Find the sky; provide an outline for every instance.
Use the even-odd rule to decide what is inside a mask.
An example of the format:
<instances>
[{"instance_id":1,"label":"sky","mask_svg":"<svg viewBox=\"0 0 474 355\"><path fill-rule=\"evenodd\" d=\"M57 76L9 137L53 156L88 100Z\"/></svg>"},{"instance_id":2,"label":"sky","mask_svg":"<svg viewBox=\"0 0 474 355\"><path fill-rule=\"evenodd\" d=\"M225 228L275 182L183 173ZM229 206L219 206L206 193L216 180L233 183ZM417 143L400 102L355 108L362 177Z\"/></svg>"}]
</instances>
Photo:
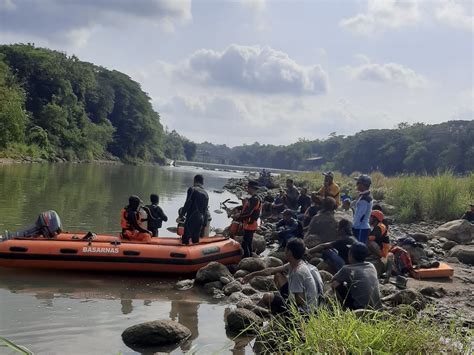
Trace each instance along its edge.
<instances>
[{"instance_id":1,"label":"sky","mask_svg":"<svg viewBox=\"0 0 474 355\"><path fill-rule=\"evenodd\" d=\"M473 0L228 0L0 0L0 43L31 43L77 55L82 60L126 73L148 93L163 125L197 142L207 141L230 146L255 143L289 144L301 139L325 138L332 133L348 135L370 128L393 128L402 122L437 123L455 119L474 120L474 39Z\"/></svg>"}]
</instances>

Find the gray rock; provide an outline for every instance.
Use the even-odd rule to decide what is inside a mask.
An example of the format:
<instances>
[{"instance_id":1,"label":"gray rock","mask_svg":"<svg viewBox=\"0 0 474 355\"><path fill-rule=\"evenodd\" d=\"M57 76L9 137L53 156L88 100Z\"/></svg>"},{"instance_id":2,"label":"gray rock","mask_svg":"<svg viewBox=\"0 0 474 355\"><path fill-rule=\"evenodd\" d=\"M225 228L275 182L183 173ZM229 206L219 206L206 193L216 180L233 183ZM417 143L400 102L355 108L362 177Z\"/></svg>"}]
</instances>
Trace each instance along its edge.
<instances>
[{"instance_id":1,"label":"gray rock","mask_svg":"<svg viewBox=\"0 0 474 355\"><path fill-rule=\"evenodd\" d=\"M241 260L237 266L238 271L239 270L245 270L249 272L253 272L262 270L266 268L266 264L263 258L257 257L248 257L246 258Z\"/></svg>"},{"instance_id":2,"label":"gray rock","mask_svg":"<svg viewBox=\"0 0 474 355\"><path fill-rule=\"evenodd\" d=\"M330 282L332 280L333 276L330 272L323 270L319 270L319 272L323 282L324 283Z\"/></svg>"},{"instance_id":3,"label":"gray rock","mask_svg":"<svg viewBox=\"0 0 474 355\"><path fill-rule=\"evenodd\" d=\"M234 292L229 296L228 301L231 303L237 303L241 300L249 297L247 296L241 292Z\"/></svg>"},{"instance_id":4,"label":"gray rock","mask_svg":"<svg viewBox=\"0 0 474 355\"><path fill-rule=\"evenodd\" d=\"M198 270L197 274L195 279L196 283L200 283L202 284L215 281L219 281L221 276L232 277L231 273L229 271L226 266L217 262L210 262L210 263Z\"/></svg>"},{"instance_id":5,"label":"gray rock","mask_svg":"<svg viewBox=\"0 0 474 355\"><path fill-rule=\"evenodd\" d=\"M457 245L450 250L449 255L451 257L455 257L460 261L465 264L474 265L474 245Z\"/></svg>"},{"instance_id":6,"label":"gray rock","mask_svg":"<svg viewBox=\"0 0 474 355\"><path fill-rule=\"evenodd\" d=\"M240 332L244 331L248 333L253 333L253 329L251 329L253 325L257 326L261 326L263 324L263 320L250 310L243 308L237 308L229 313L226 320L228 329L232 332Z\"/></svg>"},{"instance_id":7,"label":"gray rock","mask_svg":"<svg viewBox=\"0 0 474 355\"><path fill-rule=\"evenodd\" d=\"M256 276L250 280L250 285L254 288L260 291L272 291L277 290L275 284L273 280L273 276Z\"/></svg>"},{"instance_id":8,"label":"gray rock","mask_svg":"<svg viewBox=\"0 0 474 355\"><path fill-rule=\"evenodd\" d=\"M237 302L236 307L239 308L243 308L251 310L255 305L255 303L249 298L244 298Z\"/></svg>"},{"instance_id":9,"label":"gray rock","mask_svg":"<svg viewBox=\"0 0 474 355\"><path fill-rule=\"evenodd\" d=\"M440 287L438 287L428 286L421 289L420 288L420 293L426 296L428 296L436 298L440 298L444 297L447 293L447 292L444 288Z\"/></svg>"},{"instance_id":10,"label":"gray rock","mask_svg":"<svg viewBox=\"0 0 474 355\"><path fill-rule=\"evenodd\" d=\"M242 291L242 284L238 281L233 281L224 286L223 291L225 295L231 295L232 293Z\"/></svg>"},{"instance_id":11,"label":"gray rock","mask_svg":"<svg viewBox=\"0 0 474 355\"><path fill-rule=\"evenodd\" d=\"M249 274L249 272L245 270L237 270L234 275L235 278L241 278Z\"/></svg>"},{"instance_id":12,"label":"gray rock","mask_svg":"<svg viewBox=\"0 0 474 355\"><path fill-rule=\"evenodd\" d=\"M254 234L254 236L252 242L252 247L253 251L257 254L261 254L266 248L266 244L265 237L262 235L258 234ZM235 236L235 240L240 243L242 243L243 237L238 235L239 236Z\"/></svg>"},{"instance_id":13,"label":"gray rock","mask_svg":"<svg viewBox=\"0 0 474 355\"><path fill-rule=\"evenodd\" d=\"M175 284L175 288L176 288L179 290L186 290L191 289L194 285L194 280L190 279L188 279L179 281Z\"/></svg>"},{"instance_id":14,"label":"gray rock","mask_svg":"<svg viewBox=\"0 0 474 355\"><path fill-rule=\"evenodd\" d=\"M449 250L453 248L454 246L458 245L457 243L451 240L446 241L442 246L442 249L445 250Z\"/></svg>"},{"instance_id":15,"label":"gray rock","mask_svg":"<svg viewBox=\"0 0 474 355\"><path fill-rule=\"evenodd\" d=\"M221 276L219 280L222 284L226 285L232 282L233 280L233 278L226 276Z\"/></svg>"},{"instance_id":16,"label":"gray rock","mask_svg":"<svg viewBox=\"0 0 474 355\"><path fill-rule=\"evenodd\" d=\"M316 266L321 262L324 260L318 257L312 257L309 261L309 263L315 266Z\"/></svg>"},{"instance_id":17,"label":"gray rock","mask_svg":"<svg viewBox=\"0 0 474 355\"><path fill-rule=\"evenodd\" d=\"M252 287L248 285L244 285L241 291L241 292L249 296L257 293L260 292L256 290Z\"/></svg>"},{"instance_id":18,"label":"gray rock","mask_svg":"<svg viewBox=\"0 0 474 355\"><path fill-rule=\"evenodd\" d=\"M269 256L274 257L279 259L284 263L288 262L287 261L284 251L274 251L269 253Z\"/></svg>"},{"instance_id":19,"label":"gray rock","mask_svg":"<svg viewBox=\"0 0 474 355\"><path fill-rule=\"evenodd\" d=\"M264 261L266 265L266 267L278 267L283 265L283 261L281 259L271 256L269 256L264 258Z\"/></svg>"},{"instance_id":20,"label":"gray rock","mask_svg":"<svg viewBox=\"0 0 474 355\"><path fill-rule=\"evenodd\" d=\"M122 339L126 345L132 348L143 348L161 346L173 344L177 344L185 340L191 336L191 331L187 328L179 323L169 320L159 320L155 321L147 322L135 325L128 328L122 333Z\"/></svg>"},{"instance_id":21,"label":"gray rock","mask_svg":"<svg viewBox=\"0 0 474 355\"><path fill-rule=\"evenodd\" d=\"M382 301L388 303L393 306L397 306L402 304L409 305L416 309L416 310L420 310L424 308L428 302L425 296L422 295L419 291L412 289L407 289L396 292L396 293L382 298Z\"/></svg>"},{"instance_id":22,"label":"gray rock","mask_svg":"<svg viewBox=\"0 0 474 355\"><path fill-rule=\"evenodd\" d=\"M214 288L212 291L212 298L217 299L221 299L225 297L225 295L223 291L219 289Z\"/></svg>"},{"instance_id":23,"label":"gray rock","mask_svg":"<svg viewBox=\"0 0 474 355\"><path fill-rule=\"evenodd\" d=\"M472 224L466 220L455 220L446 223L442 225L434 231L434 235L439 238L443 237L449 240L454 241L459 244L467 244L473 241L474 237L474 224Z\"/></svg>"},{"instance_id":24,"label":"gray rock","mask_svg":"<svg viewBox=\"0 0 474 355\"><path fill-rule=\"evenodd\" d=\"M413 238L416 242L421 243L427 243L429 239L430 239L428 235L424 233L413 233L408 235Z\"/></svg>"},{"instance_id":25,"label":"gray rock","mask_svg":"<svg viewBox=\"0 0 474 355\"><path fill-rule=\"evenodd\" d=\"M213 282L209 282L203 285L203 288L210 293L213 293L213 289L217 289L221 290L222 289L224 285L219 281L211 281Z\"/></svg>"},{"instance_id":26,"label":"gray rock","mask_svg":"<svg viewBox=\"0 0 474 355\"><path fill-rule=\"evenodd\" d=\"M456 257L450 256L446 258L445 257L445 261L448 263L460 263L460 260Z\"/></svg>"}]
</instances>

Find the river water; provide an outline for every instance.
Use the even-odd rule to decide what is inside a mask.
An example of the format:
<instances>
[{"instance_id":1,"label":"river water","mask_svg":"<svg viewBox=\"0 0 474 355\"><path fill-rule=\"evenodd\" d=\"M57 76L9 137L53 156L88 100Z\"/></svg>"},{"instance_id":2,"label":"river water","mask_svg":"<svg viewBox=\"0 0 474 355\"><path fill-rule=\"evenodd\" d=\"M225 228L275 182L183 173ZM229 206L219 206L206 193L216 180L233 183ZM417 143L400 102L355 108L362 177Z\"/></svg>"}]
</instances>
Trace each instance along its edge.
<instances>
[{"instance_id":1,"label":"river water","mask_svg":"<svg viewBox=\"0 0 474 355\"><path fill-rule=\"evenodd\" d=\"M192 331L192 339L171 352L178 354L189 351L201 354L218 353L243 353L251 351L245 345L245 340L236 343L226 336L224 316L229 305L211 298L198 289L179 291L173 288L179 277L151 275L146 276L72 272L57 272L22 270L0 268L0 335L28 348L36 354L136 354L121 341L121 333L127 327L141 322L159 319L172 319L180 322ZM170 219L160 231L160 235L169 235L165 227L174 226L178 208L184 203L186 191L196 173L202 173L210 196L211 226L221 228L229 224L226 215L214 213L221 201L234 196L226 192L217 194L229 177L240 177L238 173L210 171L188 167L126 166L114 165L76 164L27 165L0 165L0 231L18 229L35 221L40 212L52 209L58 211L65 231L92 231L96 233L118 233L120 229L120 209L127 203L129 194L138 194L146 203L151 192L160 194L160 204Z\"/></svg>"}]
</instances>

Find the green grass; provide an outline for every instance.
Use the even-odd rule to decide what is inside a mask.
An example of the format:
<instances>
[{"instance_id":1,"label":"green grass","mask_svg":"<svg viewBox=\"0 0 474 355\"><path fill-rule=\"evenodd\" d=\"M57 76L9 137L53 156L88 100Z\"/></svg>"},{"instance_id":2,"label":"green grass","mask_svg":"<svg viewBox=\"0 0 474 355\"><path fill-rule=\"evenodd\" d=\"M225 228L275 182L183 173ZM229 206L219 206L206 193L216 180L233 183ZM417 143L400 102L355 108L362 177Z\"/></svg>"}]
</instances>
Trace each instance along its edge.
<instances>
[{"instance_id":1,"label":"green grass","mask_svg":"<svg viewBox=\"0 0 474 355\"><path fill-rule=\"evenodd\" d=\"M0 336L0 349L5 348L10 350L9 353L13 352L25 355L32 355L33 353L25 347L14 344L13 342L5 338ZM0 353L4 353L1 350Z\"/></svg>"},{"instance_id":2,"label":"green grass","mask_svg":"<svg viewBox=\"0 0 474 355\"><path fill-rule=\"evenodd\" d=\"M339 354L383 354L396 353L400 354L443 353L469 353L470 340L468 336L460 334L455 326L443 326L431 323L427 318L421 318L409 319L384 312L369 312L362 317L351 311L343 311L338 305L330 308L322 308L317 314L307 317L303 316L293 309L289 318L273 318L265 328L256 328L258 349L265 353L273 353L312 354L316 353Z\"/></svg>"},{"instance_id":3,"label":"green grass","mask_svg":"<svg viewBox=\"0 0 474 355\"><path fill-rule=\"evenodd\" d=\"M396 217L398 222L416 222L422 220L448 221L459 218L468 207L469 202L474 200L474 173L463 177L454 175L450 170L433 176L426 176L406 175L394 177L385 177L381 172L374 172L370 174L373 181L371 189L376 200L382 200L396 207L397 211ZM318 191L322 184L324 178L320 172L313 172L300 174L293 177L299 186L306 186L311 191ZM342 192L351 195L355 198L357 196L355 184L353 177L358 175L358 172L348 176L336 173L335 181L339 184ZM285 180L287 176L281 176L281 183Z\"/></svg>"}]
</instances>

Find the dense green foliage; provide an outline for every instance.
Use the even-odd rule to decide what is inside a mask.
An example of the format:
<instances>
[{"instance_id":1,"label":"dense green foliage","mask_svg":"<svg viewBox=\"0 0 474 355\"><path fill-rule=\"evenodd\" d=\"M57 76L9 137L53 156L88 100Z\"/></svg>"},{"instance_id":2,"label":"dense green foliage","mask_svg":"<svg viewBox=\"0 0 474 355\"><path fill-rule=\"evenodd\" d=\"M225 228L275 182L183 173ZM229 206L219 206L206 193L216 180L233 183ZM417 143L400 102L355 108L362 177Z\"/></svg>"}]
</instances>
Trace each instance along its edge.
<instances>
[{"instance_id":1,"label":"dense green foliage","mask_svg":"<svg viewBox=\"0 0 474 355\"><path fill-rule=\"evenodd\" d=\"M369 172L378 170L388 175L404 173L435 173L440 170L451 170L455 173L464 173L474 170L474 121L450 121L445 123L433 125L427 125L420 123L412 125L402 124L396 129L367 130L348 137L332 135L328 139L311 141L303 140L287 146L261 145L257 143L231 148L224 145L216 145L206 142L198 145L196 160L205 162L267 167L271 168L312 170L316 167L323 169L334 169L349 174L355 171ZM312 157L321 157L322 159L311 161L306 160Z\"/></svg>"},{"instance_id":2,"label":"dense green foliage","mask_svg":"<svg viewBox=\"0 0 474 355\"><path fill-rule=\"evenodd\" d=\"M166 132L164 139L163 145L163 149L165 156L171 159L180 160L191 160L195 157L197 147L196 143L192 142L186 138L180 135L174 130L171 132Z\"/></svg>"},{"instance_id":3,"label":"dense green foliage","mask_svg":"<svg viewBox=\"0 0 474 355\"><path fill-rule=\"evenodd\" d=\"M166 135L163 130L158 113L153 110L148 95L141 90L140 85L123 73L80 61L74 56L68 57L64 53L36 47L32 45L0 45L0 150L5 155L12 155L16 153L45 158L61 157L69 160L106 158L115 156L125 161L144 160L162 162L164 157L163 140ZM168 151L179 150L184 152L190 149L185 139L167 142ZM184 157L192 155L189 151Z\"/></svg>"}]
</instances>

